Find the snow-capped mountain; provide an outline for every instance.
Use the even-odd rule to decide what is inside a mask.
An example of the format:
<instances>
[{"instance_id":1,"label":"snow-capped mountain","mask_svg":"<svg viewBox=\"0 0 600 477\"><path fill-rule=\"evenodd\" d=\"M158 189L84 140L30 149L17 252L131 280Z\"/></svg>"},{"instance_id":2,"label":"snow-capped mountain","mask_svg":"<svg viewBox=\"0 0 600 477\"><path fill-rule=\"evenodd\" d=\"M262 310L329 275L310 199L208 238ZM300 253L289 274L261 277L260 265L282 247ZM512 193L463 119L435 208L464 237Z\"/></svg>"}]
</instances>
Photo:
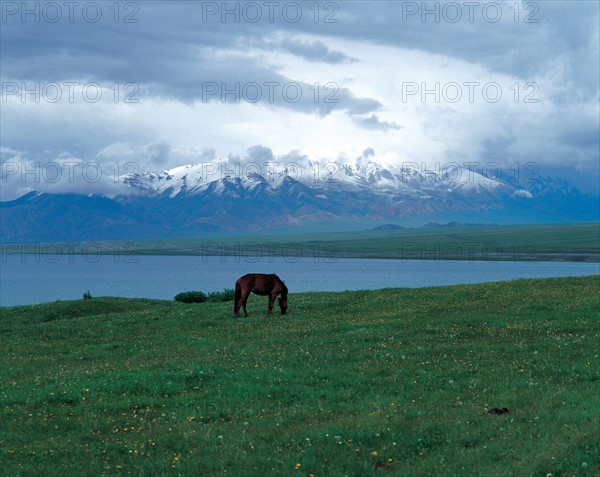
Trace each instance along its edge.
<instances>
[{"instance_id":1,"label":"snow-capped mountain","mask_svg":"<svg viewBox=\"0 0 600 477\"><path fill-rule=\"evenodd\" d=\"M323 164L311 162L301 165L296 163L288 164L236 164L232 165L225 161L187 165L160 172L135 173L122 176L122 181L130 187L133 193L148 195L166 195L172 198L182 195L196 196L212 192L217 194L239 188L249 191L256 189L274 193L288 182L298 183L315 190L329 191L338 190L372 192L401 193L419 197L429 196L433 193L462 191L466 193L501 190L505 192L514 192L519 190L517 186L508 184L493 177L484 177L481 173L456 167L447 171L421 171L417 168L397 168L380 164L361 157L353 163L330 162Z\"/></svg>"},{"instance_id":2,"label":"snow-capped mountain","mask_svg":"<svg viewBox=\"0 0 600 477\"><path fill-rule=\"evenodd\" d=\"M206 234L259 233L274 230L304 230L363 229L390 222L412 226L434 221L444 222L453 221L515 223L584 220L598 220L598 198L584 196L563 180L544 178L520 183L496 171L480 171L458 166L429 170L412 163L397 167L377 163L364 155L352 163L304 161L300 163L258 163L224 161L181 166L164 171L127 174L119 177L127 192L114 197L71 194L42 194L33 192L13 201L0 203L2 210L1 241L67 241L201 236Z\"/></svg>"}]
</instances>

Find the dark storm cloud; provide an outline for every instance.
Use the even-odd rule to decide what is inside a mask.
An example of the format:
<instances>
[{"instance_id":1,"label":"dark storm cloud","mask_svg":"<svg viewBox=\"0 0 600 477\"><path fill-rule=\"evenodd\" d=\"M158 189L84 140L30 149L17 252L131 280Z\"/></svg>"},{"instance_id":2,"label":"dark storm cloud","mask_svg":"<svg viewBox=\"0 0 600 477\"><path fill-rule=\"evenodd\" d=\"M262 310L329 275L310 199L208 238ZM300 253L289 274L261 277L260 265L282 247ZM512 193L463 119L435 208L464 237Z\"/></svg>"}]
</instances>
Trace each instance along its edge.
<instances>
[{"instance_id":1,"label":"dark storm cloud","mask_svg":"<svg viewBox=\"0 0 600 477\"><path fill-rule=\"evenodd\" d=\"M330 101L319 99L310 89L313 84L299 81L281 74L275 66L253 57L222 53L242 50L245 44L262 44L256 38L256 26L250 24L202 23L200 2L191 2L191 8L179 3L146 2L140 4L138 23L130 24L108 21L91 24L83 21L60 24L9 21L2 27L2 80L18 83L26 81L29 88L33 83L96 82L107 89L114 84L135 84L140 98L156 96L175 99L187 103L198 101L247 102L257 102L263 105L325 115L336 109L363 112L375 110L380 104L368 98L359 98L342 85L334 85L337 90ZM310 42L283 40L279 46L307 59L335 63L351 60L343 54L330 49L320 41ZM275 25L267 24L264 33L274 29ZM300 85L300 98L294 87L296 83ZM260 91L256 91L255 84L260 85Z\"/></svg>"},{"instance_id":2,"label":"dark storm cloud","mask_svg":"<svg viewBox=\"0 0 600 477\"><path fill-rule=\"evenodd\" d=\"M189 89L191 84L210 74L218 58L214 52L254 42L276 32L324 34L330 37L422 50L484 65L491 70L528 79L556 60L563 61L565 82L572 83L572 90L591 94L598 89L598 68L589 68L597 59L598 47L593 45L598 26L598 4L594 2L527 2L531 7L501 2L499 12L483 3L470 7L459 1L461 20L454 22L456 11L445 7L444 2L365 2L337 3L336 23L324 23L324 15L333 13L323 11L317 23L308 8L303 9L301 21L287 22L280 11L269 21L265 6L260 22L254 23L244 21L250 13L243 14L243 2L238 23L231 14L223 22L220 14L207 16L202 2L138 2L137 23L114 22L106 7L103 11L103 19L95 23L84 21L77 15L73 23L64 20L57 23L21 21L18 15L8 17L1 27L2 75L4 79L55 81L84 78L100 81L128 81L152 85L155 91L163 91L181 98L198 95L197 88ZM323 40L307 41L286 38L280 42L281 47L308 60L335 63L350 61L349 55L330 48ZM239 71L251 73L276 73L272 66L243 64ZM213 52L203 55L201 49Z\"/></svg>"},{"instance_id":3,"label":"dark storm cloud","mask_svg":"<svg viewBox=\"0 0 600 477\"><path fill-rule=\"evenodd\" d=\"M207 60L207 68L199 68L187 75L182 75L175 79L168 85L157 85L156 93L160 95L169 95L187 101L257 104L270 107L285 108L300 112L325 116L336 110L341 110L356 114L366 113L377 110L381 105L377 100L370 98L361 98L354 95L348 88L333 82L322 84L302 82L280 74L276 71L256 63L253 59L240 58L233 60Z\"/></svg>"}]
</instances>

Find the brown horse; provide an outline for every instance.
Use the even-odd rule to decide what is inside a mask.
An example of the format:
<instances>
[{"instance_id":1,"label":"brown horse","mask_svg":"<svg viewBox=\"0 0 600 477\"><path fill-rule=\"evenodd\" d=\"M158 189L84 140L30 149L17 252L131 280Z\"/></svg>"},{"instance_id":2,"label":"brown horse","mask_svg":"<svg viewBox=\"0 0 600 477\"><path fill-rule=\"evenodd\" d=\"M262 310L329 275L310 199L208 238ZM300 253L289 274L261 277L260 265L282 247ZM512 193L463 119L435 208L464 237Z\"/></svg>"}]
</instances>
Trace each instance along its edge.
<instances>
[{"instance_id":1,"label":"brown horse","mask_svg":"<svg viewBox=\"0 0 600 477\"><path fill-rule=\"evenodd\" d=\"M246 303L248 297L251 292L261 296L269 296L268 314L272 313L275 298L280 294L279 303L282 315L285 315L288 307L287 300L288 289L283 281L276 274L248 274L241 277L236 281L235 290L234 313L236 317L240 317L240 307L243 307L245 316L247 317Z\"/></svg>"}]
</instances>

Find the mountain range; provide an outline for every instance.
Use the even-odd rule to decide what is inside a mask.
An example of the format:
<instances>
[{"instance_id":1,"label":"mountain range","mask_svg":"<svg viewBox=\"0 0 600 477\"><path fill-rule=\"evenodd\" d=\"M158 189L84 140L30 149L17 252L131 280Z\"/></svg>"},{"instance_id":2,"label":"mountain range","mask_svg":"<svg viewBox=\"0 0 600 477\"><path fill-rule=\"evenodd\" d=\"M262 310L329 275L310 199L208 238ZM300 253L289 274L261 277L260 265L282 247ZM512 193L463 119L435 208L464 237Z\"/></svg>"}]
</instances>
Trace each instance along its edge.
<instances>
[{"instance_id":1,"label":"mountain range","mask_svg":"<svg viewBox=\"0 0 600 477\"><path fill-rule=\"evenodd\" d=\"M0 202L0 241L5 242L36 242L117 240L259 233L274 231L302 231L362 229L392 222L406 226L420 225L433 221L464 221L482 223L531 223L598 220L600 209L598 197L586 196L562 179L539 177L518 181L508 175L492 178L480 171L456 168L447 170L427 171L412 167L399 168L380 164L364 156L351 163L333 162L325 164L310 162L279 165L246 163L230 164L226 161L182 166L160 172L131 173L118 177L125 192L118 195L54 194L32 191L12 201Z\"/></svg>"}]
</instances>

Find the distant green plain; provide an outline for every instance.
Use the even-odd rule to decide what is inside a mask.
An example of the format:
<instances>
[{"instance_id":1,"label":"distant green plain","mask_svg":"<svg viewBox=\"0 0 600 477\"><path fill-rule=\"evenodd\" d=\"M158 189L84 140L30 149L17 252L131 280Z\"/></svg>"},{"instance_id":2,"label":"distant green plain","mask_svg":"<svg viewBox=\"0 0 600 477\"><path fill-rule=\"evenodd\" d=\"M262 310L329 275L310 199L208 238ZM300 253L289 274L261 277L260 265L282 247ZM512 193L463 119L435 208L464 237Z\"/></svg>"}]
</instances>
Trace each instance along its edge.
<instances>
[{"instance_id":1,"label":"distant green plain","mask_svg":"<svg viewBox=\"0 0 600 477\"><path fill-rule=\"evenodd\" d=\"M204 237L200 238L127 241L84 242L76 244L2 244L2 253L35 253L46 250L50 254L60 251L64 253L117 253L123 255L235 255L255 257L284 256L292 258L304 257L322 260L344 258L375 258L437 260L454 260L575 261L600 262L600 222L589 223L499 226L490 225L345 232L280 234L228 237Z\"/></svg>"},{"instance_id":2,"label":"distant green plain","mask_svg":"<svg viewBox=\"0 0 600 477\"><path fill-rule=\"evenodd\" d=\"M178 476L531 476L600 476L600 276L592 276L414 289L290 294L288 316L267 316L264 296L249 300L249 318L232 319L232 302L192 304L145 299L99 298L0 309L0 474L10 476Z\"/></svg>"}]
</instances>

